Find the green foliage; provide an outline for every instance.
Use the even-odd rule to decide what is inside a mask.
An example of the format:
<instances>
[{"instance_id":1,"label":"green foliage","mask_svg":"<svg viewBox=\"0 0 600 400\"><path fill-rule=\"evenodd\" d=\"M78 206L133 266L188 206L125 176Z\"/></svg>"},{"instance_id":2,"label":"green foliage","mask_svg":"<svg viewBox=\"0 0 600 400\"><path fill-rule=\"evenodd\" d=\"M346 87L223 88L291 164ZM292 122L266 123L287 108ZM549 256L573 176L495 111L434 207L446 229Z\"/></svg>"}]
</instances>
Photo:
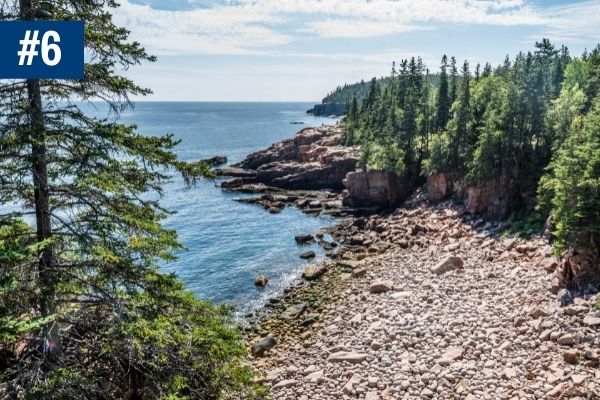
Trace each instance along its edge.
<instances>
[{"instance_id":1,"label":"green foliage","mask_svg":"<svg viewBox=\"0 0 600 400\"><path fill-rule=\"evenodd\" d=\"M539 190L542 201L540 208L550 207L555 229L554 234L556 238L557 250L562 251L570 244L588 247L592 243L599 243L600 233L600 101L597 97L592 108L583 120L582 126L573 129L554 157L550 165L548 174L543 177Z\"/></svg>"},{"instance_id":2,"label":"green foliage","mask_svg":"<svg viewBox=\"0 0 600 400\"><path fill-rule=\"evenodd\" d=\"M419 176L450 172L469 187L487 184L500 186L514 202L507 210L516 214L532 211L521 209L531 203L531 194L537 191L540 202L538 221L551 212L555 219L558 251L562 250L568 243L584 240L589 246L599 242L597 237L600 202L598 195L598 149L597 128L600 124L592 101L600 94L600 45L580 58L571 58L566 47L556 48L547 38L535 44L534 52L519 53L494 69L487 62L481 73L479 66L473 80L466 60L459 75L455 57L443 57L439 74L431 75L419 58L403 60L394 69L388 85L381 89L379 81L373 80L365 94L358 115L346 119L351 144L362 146L361 165L374 169L401 171L407 182L417 182ZM400 157L404 158L401 167L394 162ZM533 224L524 224L524 230L530 230ZM549 164L547 175L542 177Z\"/></svg>"},{"instance_id":3,"label":"green foliage","mask_svg":"<svg viewBox=\"0 0 600 400\"><path fill-rule=\"evenodd\" d=\"M383 171L387 171L394 172L400 175L404 172L404 152L397 143L391 143L389 144L371 144L367 146L366 154L364 162L368 170Z\"/></svg>"},{"instance_id":4,"label":"green foliage","mask_svg":"<svg viewBox=\"0 0 600 400\"><path fill-rule=\"evenodd\" d=\"M422 171L422 175L426 177L427 176L433 175L450 170L452 166L452 162L450 152L451 143L450 141L450 137L447 132L442 132L437 134L433 134L430 138L429 147L429 157L423 162Z\"/></svg>"},{"instance_id":5,"label":"green foliage","mask_svg":"<svg viewBox=\"0 0 600 400\"><path fill-rule=\"evenodd\" d=\"M0 363L0 386L3 397L33 399L176 399L261 398L265 394L253 384L253 371L246 365L242 337L227 316L227 310L196 299L174 277L158 274L158 263L173 260L175 251L182 249L175 231L162 226L169 212L159 205L163 184L180 173L188 184L200 177L212 175L205 164L189 164L179 161L173 151L178 142L172 135L150 136L137 132L136 127L90 117L79 108L79 100L103 99L115 115L130 106L129 97L151 93L117 71L155 60L137 43L128 40L129 31L113 24L111 12L119 5L112 0L39 2L26 0L0 3L0 20L41 18L85 21L86 62L84 79L74 81L24 79L1 82L0 93L0 206L13 211L0 216L0 349L5 357Z\"/></svg>"},{"instance_id":6,"label":"green foliage","mask_svg":"<svg viewBox=\"0 0 600 400\"><path fill-rule=\"evenodd\" d=\"M184 290L180 282L172 277L152 273L147 277L148 284L147 289L128 297L128 306L123 310L98 310L93 314L78 312L70 318L71 326L63 338L63 348L77 347L77 353L62 363L60 368L52 369L46 380L31 388L29 395L32 399L97 398L92 395L85 397L85 393L95 393L102 384L104 395L110 398L118 398L138 387L137 394L149 399L259 399L265 396L264 389L253 384L254 372L245 362L246 351L243 345L241 332L233 326L226 308L217 308L206 302L197 300L191 293ZM122 379L110 381L105 380L107 376L118 376Z\"/></svg>"}]
</instances>

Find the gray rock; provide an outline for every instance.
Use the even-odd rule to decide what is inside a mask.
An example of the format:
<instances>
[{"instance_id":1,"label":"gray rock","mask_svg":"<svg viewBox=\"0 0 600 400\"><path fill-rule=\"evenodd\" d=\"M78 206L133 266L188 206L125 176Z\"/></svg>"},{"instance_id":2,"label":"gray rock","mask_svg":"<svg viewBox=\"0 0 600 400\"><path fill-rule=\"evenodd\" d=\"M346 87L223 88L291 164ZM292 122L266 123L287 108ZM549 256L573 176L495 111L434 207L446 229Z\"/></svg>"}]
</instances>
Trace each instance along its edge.
<instances>
[{"instance_id":1,"label":"gray rock","mask_svg":"<svg viewBox=\"0 0 600 400\"><path fill-rule=\"evenodd\" d=\"M301 253L299 257L303 259L311 259L315 257L316 255L314 251L306 251L308 252Z\"/></svg>"},{"instance_id":2,"label":"gray rock","mask_svg":"<svg viewBox=\"0 0 600 400\"><path fill-rule=\"evenodd\" d=\"M392 290L394 286L393 281L389 280L383 280L379 279L372 282L369 289L371 294L377 294L386 292Z\"/></svg>"},{"instance_id":3,"label":"gray rock","mask_svg":"<svg viewBox=\"0 0 600 400\"><path fill-rule=\"evenodd\" d=\"M295 319L301 315L306 309L307 308L306 304L302 303L297 303L287 308L280 316L282 319L287 320L291 320Z\"/></svg>"},{"instance_id":4,"label":"gray rock","mask_svg":"<svg viewBox=\"0 0 600 400\"><path fill-rule=\"evenodd\" d=\"M295 236L295 240L297 244L306 244L310 243L315 242L315 237L314 239L313 235L307 234L305 235L299 235Z\"/></svg>"},{"instance_id":5,"label":"gray rock","mask_svg":"<svg viewBox=\"0 0 600 400\"><path fill-rule=\"evenodd\" d=\"M367 354L343 351L341 351L329 355L326 361L333 362L342 362L359 363L367 359Z\"/></svg>"},{"instance_id":6,"label":"gray rock","mask_svg":"<svg viewBox=\"0 0 600 400\"><path fill-rule=\"evenodd\" d=\"M463 260L459 257L450 256L440 262L436 265L430 268L430 272L440 275L453 270L459 269L463 267Z\"/></svg>"},{"instance_id":7,"label":"gray rock","mask_svg":"<svg viewBox=\"0 0 600 400\"><path fill-rule=\"evenodd\" d=\"M252 345L251 350L251 354L255 357L260 357L264 356L265 352L271 349L276 346L277 342L272 336L268 335Z\"/></svg>"}]
</instances>

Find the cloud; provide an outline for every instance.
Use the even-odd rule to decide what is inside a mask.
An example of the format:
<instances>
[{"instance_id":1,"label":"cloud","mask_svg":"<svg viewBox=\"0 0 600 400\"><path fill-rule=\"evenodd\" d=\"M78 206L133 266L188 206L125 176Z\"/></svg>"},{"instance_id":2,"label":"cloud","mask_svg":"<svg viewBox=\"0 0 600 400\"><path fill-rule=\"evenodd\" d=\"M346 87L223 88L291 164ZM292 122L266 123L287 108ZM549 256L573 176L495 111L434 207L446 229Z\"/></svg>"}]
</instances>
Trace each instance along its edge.
<instances>
[{"instance_id":1,"label":"cloud","mask_svg":"<svg viewBox=\"0 0 600 400\"><path fill-rule=\"evenodd\" d=\"M116 22L129 28L133 37L146 45L150 51L158 55L236 55L277 56L283 46L293 47L294 42L324 38L368 38L421 30L440 29L447 24L464 24L502 26L526 26L535 27L557 41L593 41L600 37L600 25L597 17L600 13L600 0L588 1L570 5L539 8L524 0L282 0L225 0L208 4L206 0L189 0L190 5L198 4L198 8L175 10L167 8L159 9L125 0L115 16Z\"/></svg>"},{"instance_id":2,"label":"cloud","mask_svg":"<svg viewBox=\"0 0 600 400\"><path fill-rule=\"evenodd\" d=\"M279 17L255 12L248 12L244 8L235 6L185 10L173 10L155 9L147 5L135 4L125 0L114 17L116 23L128 27L132 32L132 37L141 42L152 52L159 55L216 54L253 54L256 48L274 46L289 43L293 38L272 28L273 24L282 22Z\"/></svg>"},{"instance_id":3,"label":"cloud","mask_svg":"<svg viewBox=\"0 0 600 400\"><path fill-rule=\"evenodd\" d=\"M134 38L140 40L153 52L160 55L169 54L256 54L256 49L265 48L287 44L305 35L330 38L370 37L431 28L433 22L507 25L540 24L545 21L537 16L533 9L520 0L456 0L452 1L434 0L275 0L233 0L207 7L181 10L161 9L124 0L120 9L115 15L116 22L131 29ZM299 29L291 32L285 27L288 22L301 25Z\"/></svg>"},{"instance_id":4,"label":"cloud","mask_svg":"<svg viewBox=\"0 0 600 400\"><path fill-rule=\"evenodd\" d=\"M545 31L545 35L556 41L564 43L589 43L595 45L600 39L600 1L587 1L579 3L561 6L556 6L541 12L544 18L548 20L548 27Z\"/></svg>"}]
</instances>

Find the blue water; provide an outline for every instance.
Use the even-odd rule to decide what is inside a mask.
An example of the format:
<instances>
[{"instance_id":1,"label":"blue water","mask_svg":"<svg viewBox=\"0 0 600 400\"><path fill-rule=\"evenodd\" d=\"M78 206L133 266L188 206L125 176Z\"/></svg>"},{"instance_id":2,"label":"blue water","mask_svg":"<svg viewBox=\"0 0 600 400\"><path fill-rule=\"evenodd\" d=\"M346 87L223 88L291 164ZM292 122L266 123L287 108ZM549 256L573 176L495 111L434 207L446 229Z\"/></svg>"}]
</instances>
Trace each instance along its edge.
<instances>
[{"instance_id":1,"label":"blue water","mask_svg":"<svg viewBox=\"0 0 600 400\"><path fill-rule=\"evenodd\" d=\"M316 245L299 247L295 242L293 235L316 232L319 228L334 223L330 218L306 216L294 208L286 208L281 214L269 214L262 207L233 201L245 195L221 191L213 181L203 181L188 189L180 179L175 178L165 188L162 205L177 213L167 219L166 225L177 230L181 241L187 250L180 253L177 261L163 265L163 271L174 272L201 298L235 305L240 312L251 310L263 304L267 298L278 293L294 279L307 263L298 257L301 252L312 249L322 258L324 252ZM175 151L182 160L195 160L220 155L228 156L230 163L239 161L252 152L266 147L279 140L289 137L302 127L336 123L331 119L308 116L304 111L311 107L311 103L215 103L187 102L141 102L136 104L134 110L122 113L121 122L138 124L139 132L150 135L173 133L181 142ZM254 285L254 278L262 273L271 279L267 289L257 289ZM289 121L303 121L305 125L292 125ZM93 112L102 116L102 108Z\"/></svg>"}]
</instances>

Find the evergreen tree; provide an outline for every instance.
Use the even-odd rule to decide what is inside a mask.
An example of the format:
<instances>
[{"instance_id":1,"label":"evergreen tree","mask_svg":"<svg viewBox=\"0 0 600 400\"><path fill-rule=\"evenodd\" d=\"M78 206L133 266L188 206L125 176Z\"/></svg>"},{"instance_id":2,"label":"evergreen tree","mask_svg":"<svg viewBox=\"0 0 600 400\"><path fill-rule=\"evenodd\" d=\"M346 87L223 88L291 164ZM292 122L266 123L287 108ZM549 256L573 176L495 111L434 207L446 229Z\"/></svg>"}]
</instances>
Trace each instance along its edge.
<instances>
[{"instance_id":1,"label":"evergreen tree","mask_svg":"<svg viewBox=\"0 0 600 400\"><path fill-rule=\"evenodd\" d=\"M437 126L438 130L443 130L448 122L450 105L450 99L448 94L447 58L445 54L442 58L440 70L438 87L437 96L436 108L437 120Z\"/></svg>"},{"instance_id":2,"label":"evergreen tree","mask_svg":"<svg viewBox=\"0 0 600 400\"><path fill-rule=\"evenodd\" d=\"M0 337L6 348L15 343L25 343L25 348L1 362L2 394L14 398L73 399L180 398L256 397L251 369L242 363L245 353L240 332L230 325L226 310L195 299L174 276L159 274L157 263L174 259L173 252L181 248L175 231L161 226L167 213L157 201L163 183L177 170L189 181L209 172L206 165L191 166L178 160L172 150L178 142L171 136L148 136L137 133L135 127L86 116L77 101L105 100L116 115L127 107L131 96L151 93L116 71L154 60L138 43L128 41L128 31L113 24L111 10L118 5L112 1L40 1L0 2L0 20L60 19L85 21L86 64L84 78L76 81L41 79L11 80L0 85L0 205L12 206L14 211L0 215L0 279L2 283Z\"/></svg>"},{"instance_id":3,"label":"evergreen tree","mask_svg":"<svg viewBox=\"0 0 600 400\"><path fill-rule=\"evenodd\" d=\"M450 70L451 68L450 78L449 101L451 106L455 102L457 97L458 77L458 72L456 64L456 60L454 56L451 57Z\"/></svg>"}]
</instances>

